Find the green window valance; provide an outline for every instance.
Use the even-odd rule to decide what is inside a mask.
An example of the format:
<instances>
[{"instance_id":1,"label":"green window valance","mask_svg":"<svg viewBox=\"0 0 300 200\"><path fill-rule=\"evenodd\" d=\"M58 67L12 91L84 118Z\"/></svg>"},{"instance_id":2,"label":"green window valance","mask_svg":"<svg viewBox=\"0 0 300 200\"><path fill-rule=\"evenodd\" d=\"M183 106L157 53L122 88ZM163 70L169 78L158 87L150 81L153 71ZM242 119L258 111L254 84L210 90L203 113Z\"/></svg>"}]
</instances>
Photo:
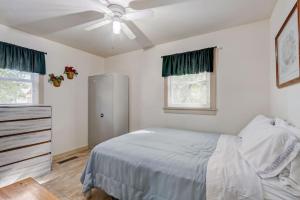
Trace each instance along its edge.
<instances>
[{"instance_id":1,"label":"green window valance","mask_svg":"<svg viewBox=\"0 0 300 200\"><path fill-rule=\"evenodd\" d=\"M46 74L45 53L11 44L3 42L0 42L0 68L7 69L22 71L36 73L42 74L42 75Z\"/></svg>"},{"instance_id":2,"label":"green window valance","mask_svg":"<svg viewBox=\"0 0 300 200\"><path fill-rule=\"evenodd\" d=\"M199 50L194 51L176 54L173 55L163 56L162 76L164 77L180 75L193 74L197 74L203 72L213 72L214 60L214 49L216 48L209 48L205 49Z\"/></svg>"}]
</instances>

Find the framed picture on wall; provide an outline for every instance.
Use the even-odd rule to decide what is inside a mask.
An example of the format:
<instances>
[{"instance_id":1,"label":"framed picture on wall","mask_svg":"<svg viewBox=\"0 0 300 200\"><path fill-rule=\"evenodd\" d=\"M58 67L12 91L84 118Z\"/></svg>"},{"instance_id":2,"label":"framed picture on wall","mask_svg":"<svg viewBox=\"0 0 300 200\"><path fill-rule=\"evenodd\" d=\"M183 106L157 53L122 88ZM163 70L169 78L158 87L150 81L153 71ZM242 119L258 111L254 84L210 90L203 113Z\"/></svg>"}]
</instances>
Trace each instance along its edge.
<instances>
[{"instance_id":1,"label":"framed picture on wall","mask_svg":"<svg viewBox=\"0 0 300 200\"><path fill-rule=\"evenodd\" d=\"M300 53L299 46L300 48L299 41L299 3L297 3L289 14L281 28L278 33L275 40L276 46L276 71L277 87L282 88L300 82L300 64L299 51Z\"/></svg>"}]
</instances>

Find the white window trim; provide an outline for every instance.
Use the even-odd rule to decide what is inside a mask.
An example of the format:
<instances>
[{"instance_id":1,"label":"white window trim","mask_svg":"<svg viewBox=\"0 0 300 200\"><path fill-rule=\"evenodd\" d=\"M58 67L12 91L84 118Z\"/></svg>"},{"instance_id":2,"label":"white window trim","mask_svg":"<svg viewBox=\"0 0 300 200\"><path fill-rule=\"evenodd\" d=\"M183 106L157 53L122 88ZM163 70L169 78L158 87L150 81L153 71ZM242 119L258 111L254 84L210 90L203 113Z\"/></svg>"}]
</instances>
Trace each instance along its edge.
<instances>
[{"instance_id":1,"label":"white window trim","mask_svg":"<svg viewBox=\"0 0 300 200\"><path fill-rule=\"evenodd\" d=\"M38 96L38 102L37 102L39 105L44 104L44 77L46 76L42 75L38 75L38 80L39 78L38 83L38 93L39 91Z\"/></svg>"},{"instance_id":2,"label":"white window trim","mask_svg":"<svg viewBox=\"0 0 300 200\"><path fill-rule=\"evenodd\" d=\"M39 75L35 74L33 74L31 75L32 87L32 104L39 104Z\"/></svg>"},{"instance_id":3,"label":"white window trim","mask_svg":"<svg viewBox=\"0 0 300 200\"><path fill-rule=\"evenodd\" d=\"M216 64L217 58L216 60L217 54L215 50L215 53L214 72L210 74L210 108L201 108L173 107L169 107L168 104L168 99L169 97L168 92L169 86L168 84L169 82L167 77L164 78L164 107L163 109L165 113L187 114L191 114L208 115L216 115L217 113L217 89L216 74L217 68L216 70L217 62Z\"/></svg>"}]
</instances>

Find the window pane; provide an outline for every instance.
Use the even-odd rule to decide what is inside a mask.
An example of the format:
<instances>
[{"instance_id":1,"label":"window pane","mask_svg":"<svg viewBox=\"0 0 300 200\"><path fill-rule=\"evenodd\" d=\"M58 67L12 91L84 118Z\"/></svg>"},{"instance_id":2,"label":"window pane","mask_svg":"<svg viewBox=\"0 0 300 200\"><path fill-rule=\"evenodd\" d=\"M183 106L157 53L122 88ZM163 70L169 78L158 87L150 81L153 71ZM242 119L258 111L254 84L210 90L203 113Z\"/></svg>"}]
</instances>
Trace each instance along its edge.
<instances>
[{"instance_id":1,"label":"window pane","mask_svg":"<svg viewBox=\"0 0 300 200\"><path fill-rule=\"evenodd\" d=\"M31 73L25 72L16 71L14 70L0 69L0 79L1 77L3 78L18 79L22 79L31 80Z\"/></svg>"},{"instance_id":2,"label":"window pane","mask_svg":"<svg viewBox=\"0 0 300 200\"><path fill-rule=\"evenodd\" d=\"M28 104L32 103L32 83L28 82L23 82L0 80L0 104Z\"/></svg>"},{"instance_id":3,"label":"window pane","mask_svg":"<svg viewBox=\"0 0 300 200\"><path fill-rule=\"evenodd\" d=\"M169 77L169 102L168 102L170 107L181 107L204 108L210 108L210 73L202 73L200 74L191 75L177 76L173 76Z\"/></svg>"},{"instance_id":4,"label":"window pane","mask_svg":"<svg viewBox=\"0 0 300 200\"><path fill-rule=\"evenodd\" d=\"M0 104L28 104L39 103L38 98L39 92L38 94L39 77L37 74L17 71L5 69L0 69Z\"/></svg>"}]
</instances>

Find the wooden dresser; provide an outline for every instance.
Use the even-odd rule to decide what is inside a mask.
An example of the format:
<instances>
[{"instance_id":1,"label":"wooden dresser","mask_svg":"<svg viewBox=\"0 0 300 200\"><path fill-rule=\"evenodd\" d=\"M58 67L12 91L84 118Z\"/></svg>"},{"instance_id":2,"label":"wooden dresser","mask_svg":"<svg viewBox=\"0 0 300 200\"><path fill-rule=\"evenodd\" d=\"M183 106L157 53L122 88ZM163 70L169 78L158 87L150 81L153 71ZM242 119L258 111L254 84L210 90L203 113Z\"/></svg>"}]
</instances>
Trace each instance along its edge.
<instances>
[{"instance_id":1,"label":"wooden dresser","mask_svg":"<svg viewBox=\"0 0 300 200\"><path fill-rule=\"evenodd\" d=\"M52 159L51 154L52 126L52 110L50 106L42 106L39 105L35 106L0 106L0 187L13 183L16 181L29 177L37 177L50 172Z\"/></svg>"}]
</instances>

